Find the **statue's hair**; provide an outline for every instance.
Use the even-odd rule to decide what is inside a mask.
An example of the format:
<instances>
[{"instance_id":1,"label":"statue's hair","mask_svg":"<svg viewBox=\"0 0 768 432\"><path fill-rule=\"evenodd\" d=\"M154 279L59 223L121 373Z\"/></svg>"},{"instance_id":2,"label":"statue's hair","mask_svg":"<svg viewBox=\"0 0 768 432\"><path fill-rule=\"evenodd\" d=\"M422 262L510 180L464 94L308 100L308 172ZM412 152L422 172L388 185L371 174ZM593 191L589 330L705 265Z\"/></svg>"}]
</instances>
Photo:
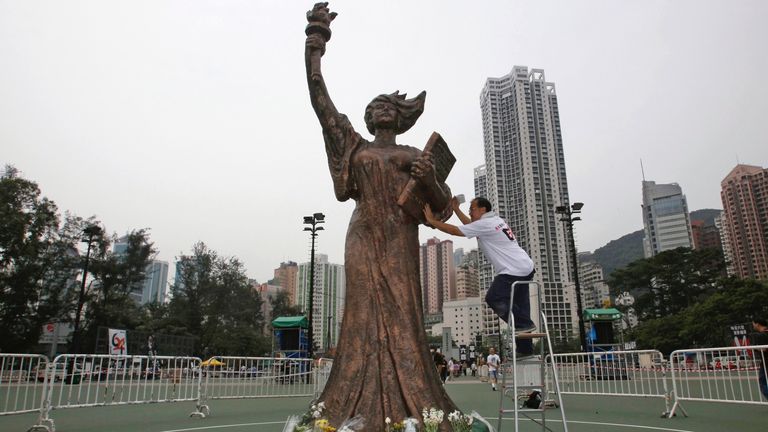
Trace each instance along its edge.
<instances>
[{"instance_id":1,"label":"statue's hair","mask_svg":"<svg viewBox=\"0 0 768 432\"><path fill-rule=\"evenodd\" d=\"M375 135L375 129L372 118L373 104L381 101L390 103L396 107L398 114L396 133L399 134L404 133L412 127L423 112L426 94L423 90L419 95L411 99L406 99L406 94L400 95L397 91L389 95L383 94L378 96L371 101L366 108L364 117L367 128L370 133Z\"/></svg>"}]
</instances>

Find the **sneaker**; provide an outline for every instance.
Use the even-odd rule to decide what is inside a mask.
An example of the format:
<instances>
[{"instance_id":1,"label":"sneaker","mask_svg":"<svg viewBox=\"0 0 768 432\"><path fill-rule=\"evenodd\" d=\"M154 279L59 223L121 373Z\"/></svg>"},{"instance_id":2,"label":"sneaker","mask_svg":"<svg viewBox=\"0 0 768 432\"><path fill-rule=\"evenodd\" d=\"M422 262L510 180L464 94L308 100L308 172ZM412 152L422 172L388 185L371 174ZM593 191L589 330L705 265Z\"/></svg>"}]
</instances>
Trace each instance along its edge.
<instances>
[{"instance_id":1,"label":"sneaker","mask_svg":"<svg viewBox=\"0 0 768 432\"><path fill-rule=\"evenodd\" d=\"M515 328L515 335L524 334L530 333L536 330L536 325L532 324L528 326L518 327Z\"/></svg>"}]
</instances>

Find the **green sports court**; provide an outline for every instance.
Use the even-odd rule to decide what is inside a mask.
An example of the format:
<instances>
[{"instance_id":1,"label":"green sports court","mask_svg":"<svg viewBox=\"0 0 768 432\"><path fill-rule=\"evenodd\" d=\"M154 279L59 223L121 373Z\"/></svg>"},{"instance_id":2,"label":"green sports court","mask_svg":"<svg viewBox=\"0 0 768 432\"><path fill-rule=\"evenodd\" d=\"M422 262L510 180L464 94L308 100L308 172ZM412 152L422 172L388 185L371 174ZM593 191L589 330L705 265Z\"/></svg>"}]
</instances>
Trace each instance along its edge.
<instances>
[{"instance_id":1,"label":"green sports court","mask_svg":"<svg viewBox=\"0 0 768 432\"><path fill-rule=\"evenodd\" d=\"M288 415L304 412L311 401L307 396L278 398L208 400L212 415L204 419L188 417L196 409L193 402L160 403L61 409L53 411L51 415L59 432L126 432L131 431L146 432L218 431L239 432L250 431L281 432ZM564 401L569 431L581 432L624 431L716 432L737 430L741 432L765 431L768 405L690 402L683 403L689 417L678 416L668 419L660 417L666 406L661 398L582 396L564 395ZM466 412L477 411L495 426L499 401L499 392L492 391L489 385L471 377L462 377L446 384L446 389L459 408ZM0 432L25 431L36 422L37 413L0 416ZM547 411L547 426L556 431L562 430L558 409ZM522 431L541 431L541 427L528 420L520 420ZM514 431L513 421L505 421L503 431Z\"/></svg>"}]
</instances>

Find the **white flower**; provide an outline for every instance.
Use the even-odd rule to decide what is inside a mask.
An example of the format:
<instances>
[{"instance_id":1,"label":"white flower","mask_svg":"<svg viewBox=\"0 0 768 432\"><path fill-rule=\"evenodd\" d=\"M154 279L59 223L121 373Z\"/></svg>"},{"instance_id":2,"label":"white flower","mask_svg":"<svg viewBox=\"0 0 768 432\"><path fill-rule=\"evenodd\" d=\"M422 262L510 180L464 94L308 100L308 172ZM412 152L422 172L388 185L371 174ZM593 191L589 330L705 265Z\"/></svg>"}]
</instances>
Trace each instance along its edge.
<instances>
[{"instance_id":1,"label":"white flower","mask_svg":"<svg viewBox=\"0 0 768 432\"><path fill-rule=\"evenodd\" d=\"M391 421L390 417L386 417L385 420L385 424L389 425L390 423L391 425Z\"/></svg>"},{"instance_id":2,"label":"white flower","mask_svg":"<svg viewBox=\"0 0 768 432\"><path fill-rule=\"evenodd\" d=\"M313 413L313 418L317 418L316 419L321 417L321 412L319 410L315 410Z\"/></svg>"},{"instance_id":3,"label":"white flower","mask_svg":"<svg viewBox=\"0 0 768 432\"><path fill-rule=\"evenodd\" d=\"M325 409L325 404L324 402L320 402L318 405L318 408L323 409Z\"/></svg>"}]
</instances>

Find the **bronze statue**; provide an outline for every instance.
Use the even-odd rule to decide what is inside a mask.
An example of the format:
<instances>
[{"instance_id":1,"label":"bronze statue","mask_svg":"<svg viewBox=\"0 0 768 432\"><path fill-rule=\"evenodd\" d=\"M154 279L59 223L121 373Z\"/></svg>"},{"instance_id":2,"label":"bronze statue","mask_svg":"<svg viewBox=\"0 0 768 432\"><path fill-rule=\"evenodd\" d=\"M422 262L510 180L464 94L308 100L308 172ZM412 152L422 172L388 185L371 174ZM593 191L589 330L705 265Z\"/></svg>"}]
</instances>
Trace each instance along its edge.
<instances>
[{"instance_id":1,"label":"bronze statue","mask_svg":"<svg viewBox=\"0 0 768 432\"><path fill-rule=\"evenodd\" d=\"M424 327L419 269L419 251L418 228L421 221L398 205L398 199L410 180L416 179L421 196L444 220L452 215L450 190L436 172L430 153L396 143L396 136L408 130L423 112L425 92L412 99L398 93L376 96L365 110L365 123L375 139L368 141L356 132L346 116L339 113L330 98L320 68L320 61L331 35L329 24L337 14L330 13L326 3L318 3L307 14L305 60L311 103L321 124L335 195L339 201L356 200L356 206L351 218L346 238L345 265L347 290L344 317L332 372L320 400L325 404L324 416L337 428L344 420L360 415L365 418L365 431L383 431L386 416L397 422L412 416L421 421L422 408L442 409L446 416L457 409L444 390L428 348ZM441 431L451 430L446 420L441 426Z\"/></svg>"}]
</instances>

